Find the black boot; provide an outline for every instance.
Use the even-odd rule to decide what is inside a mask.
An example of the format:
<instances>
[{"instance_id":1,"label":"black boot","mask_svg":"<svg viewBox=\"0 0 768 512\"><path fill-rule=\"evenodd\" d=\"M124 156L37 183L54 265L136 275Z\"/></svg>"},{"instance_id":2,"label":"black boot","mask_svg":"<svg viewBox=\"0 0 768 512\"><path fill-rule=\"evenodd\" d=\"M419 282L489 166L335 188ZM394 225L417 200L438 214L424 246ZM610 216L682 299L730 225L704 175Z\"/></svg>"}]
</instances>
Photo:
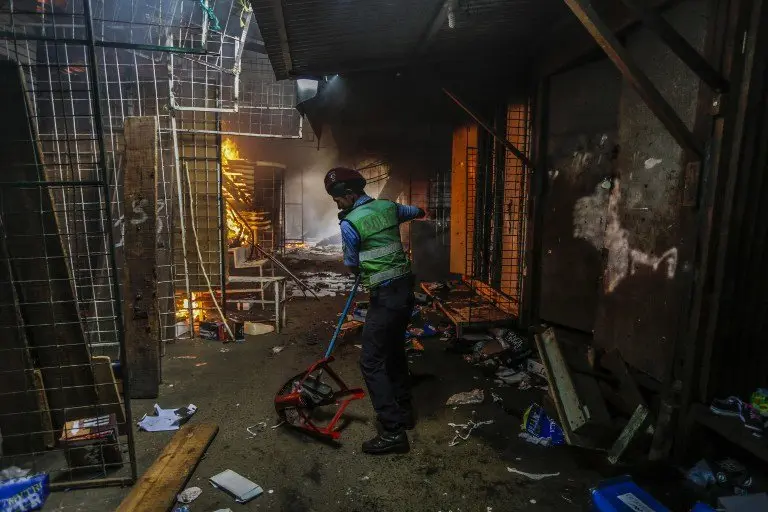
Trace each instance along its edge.
<instances>
[{"instance_id":1,"label":"black boot","mask_svg":"<svg viewBox=\"0 0 768 512\"><path fill-rule=\"evenodd\" d=\"M407 453L410 449L408 438L405 432L387 432L385 430L372 439L363 443L362 448L363 453L372 454Z\"/></svg>"}]
</instances>

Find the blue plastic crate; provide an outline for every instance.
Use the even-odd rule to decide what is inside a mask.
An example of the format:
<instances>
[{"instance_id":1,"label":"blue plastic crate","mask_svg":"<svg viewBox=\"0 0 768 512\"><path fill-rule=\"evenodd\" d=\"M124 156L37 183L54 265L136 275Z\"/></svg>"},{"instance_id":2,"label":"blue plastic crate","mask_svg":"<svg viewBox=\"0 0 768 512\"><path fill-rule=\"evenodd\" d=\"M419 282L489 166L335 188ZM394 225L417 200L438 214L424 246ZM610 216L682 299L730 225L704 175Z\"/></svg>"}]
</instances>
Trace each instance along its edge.
<instances>
[{"instance_id":1,"label":"blue plastic crate","mask_svg":"<svg viewBox=\"0 0 768 512\"><path fill-rule=\"evenodd\" d=\"M666 508L649 494L634 483L629 476L625 476L603 482L591 491L592 507L592 512L671 512Z\"/></svg>"}]
</instances>

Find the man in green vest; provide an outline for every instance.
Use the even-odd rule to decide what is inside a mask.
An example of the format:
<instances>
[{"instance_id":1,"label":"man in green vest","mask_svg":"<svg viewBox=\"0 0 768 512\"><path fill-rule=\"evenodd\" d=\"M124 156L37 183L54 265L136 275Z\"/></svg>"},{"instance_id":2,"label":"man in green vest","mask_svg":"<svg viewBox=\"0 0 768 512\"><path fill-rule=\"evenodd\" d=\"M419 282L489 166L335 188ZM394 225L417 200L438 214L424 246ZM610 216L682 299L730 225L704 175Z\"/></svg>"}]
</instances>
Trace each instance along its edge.
<instances>
[{"instance_id":1,"label":"man in green vest","mask_svg":"<svg viewBox=\"0 0 768 512\"><path fill-rule=\"evenodd\" d=\"M376 437L363 443L362 452L370 454L404 453L410 450L406 430L413 429L415 422L411 399L411 389L405 345L405 333L410 320L414 304L413 286L414 282L409 260L401 244L399 225L404 222L425 217L425 210L384 200L375 200L364 193L366 181L360 173L352 169L340 167L329 170L325 178L325 189L338 205L345 264L352 272L361 276L361 281L370 294L370 302L362 335L363 339L360 361L360 365L381 429Z\"/></svg>"}]
</instances>

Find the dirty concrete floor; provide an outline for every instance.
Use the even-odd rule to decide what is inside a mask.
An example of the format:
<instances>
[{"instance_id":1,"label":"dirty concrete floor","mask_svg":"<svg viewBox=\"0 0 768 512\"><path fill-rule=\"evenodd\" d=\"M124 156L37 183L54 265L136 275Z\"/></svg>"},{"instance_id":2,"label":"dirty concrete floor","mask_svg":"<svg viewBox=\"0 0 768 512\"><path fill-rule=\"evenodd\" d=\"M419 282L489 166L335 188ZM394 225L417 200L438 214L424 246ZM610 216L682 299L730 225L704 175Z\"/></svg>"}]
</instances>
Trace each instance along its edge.
<instances>
[{"instance_id":1,"label":"dirty concrete floor","mask_svg":"<svg viewBox=\"0 0 768 512\"><path fill-rule=\"evenodd\" d=\"M372 457L360 454L360 444L374 433L374 415L369 400L354 402L348 410L354 421L346 428L338 447L328 446L284 428L268 429L251 437L246 428L262 421L274 425L273 396L289 377L302 371L321 354L344 300L343 296L319 301L301 299L289 303L289 326L281 333L250 337L243 343L229 344L200 340L179 341L169 346L163 362L163 382L158 403L165 408L195 403L199 409L192 422L216 422L221 429L187 485L202 487L203 493L190 507L191 511L238 510L315 511L382 511L423 510L438 511L583 510L589 488L605 476L594 472L591 460L567 447L545 448L527 444L518 438L521 409L535 397L507 387L493 391L503 398L507 412L491 400L492 380L454 354L447 353L439 338L424 339L425 353L412 359L419 424L411 435L412 451L406 455ZM89 511L114 510L130 489L112 488L52 493L44 510ZM243 506L209 484L207 478L225 469L234 470L264 487L264 495ZM363 385L357 364L359 350L355 339L345 340L338 348L334 368L352 386ZM139 475L151 465L173 433L135 433ZM473 432L469 440L452 448L448 446L455 432L447 423L464 423L475 411L475 419L495 421ZM484 404L451 408L444 405L449 395L477 387L487 388ZM561 473L538 482L507 472L508 466L532 473ZM132 405L134 420L150 411L155 400L133 400ZM321 345L306 345L309 327L317 328ZM282 353L272 354L274 346L286 346Z\"/></svg>"}]
</instances>

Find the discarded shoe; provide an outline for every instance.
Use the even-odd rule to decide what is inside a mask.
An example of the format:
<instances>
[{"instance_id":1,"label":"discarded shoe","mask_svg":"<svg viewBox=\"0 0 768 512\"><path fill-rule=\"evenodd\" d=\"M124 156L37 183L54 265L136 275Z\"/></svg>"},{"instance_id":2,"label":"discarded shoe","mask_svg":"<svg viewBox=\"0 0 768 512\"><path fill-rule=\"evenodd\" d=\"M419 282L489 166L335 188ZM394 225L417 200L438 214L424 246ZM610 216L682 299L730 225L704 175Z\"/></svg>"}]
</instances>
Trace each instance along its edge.
<instances>
[{"instance_id":1,"label":"discarded shoe","mask_svg":"<svg viewBox=\"0 0 768 512\"><path fill-rule=\"evenodd\" d=\"M725 399L714 399L709 409L715 414L722 416L733 417L737 417L741 419L745 427L759 434L763 434L766 425L766 421L763 417L754 407L735 396L732 396Z\"/></svg>"},{"instance_id":2,"label":"discarded shoe","mask_svg":"<svg viewBox=\"0 0 768 512\"><path fill-rule=\"evenodd\" d=\"M382 432L372 439L363 443L362 448L363 453L375 455L379 455L395 453L407 453L410 449L408 438L405 432Z\"/></svg>"},{"instance_id":3,"label":"discarded shoe","mask_svg":"<svg viewBox=\"0 0 768 512\"><path fill-rule=\"evenodd\" d=\"M741 417L742 402L739 398L731 396L725 399L714 399L710 407L711 412L717 415L732 417Z\"/></svg>"}]
</instances>

